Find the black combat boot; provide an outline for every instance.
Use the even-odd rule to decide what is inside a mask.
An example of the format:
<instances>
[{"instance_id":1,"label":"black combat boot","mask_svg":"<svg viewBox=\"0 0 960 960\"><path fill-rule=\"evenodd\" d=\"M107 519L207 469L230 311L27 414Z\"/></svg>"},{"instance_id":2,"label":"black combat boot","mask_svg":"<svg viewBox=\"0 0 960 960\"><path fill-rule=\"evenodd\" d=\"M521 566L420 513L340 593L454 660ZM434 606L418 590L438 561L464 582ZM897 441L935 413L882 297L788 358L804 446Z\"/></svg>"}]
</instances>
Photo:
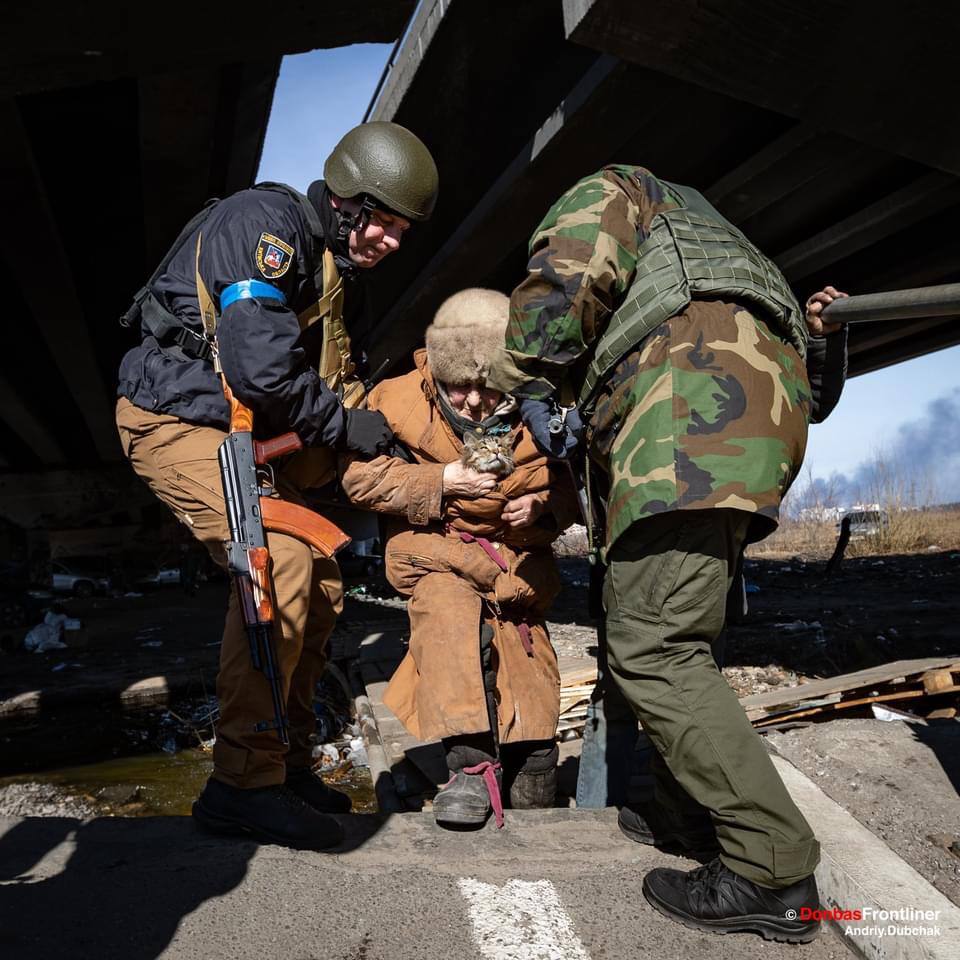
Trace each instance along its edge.
<instances>
[{"instance_id":1,"label":"black combat boot","mask_svg":"<svg viewBox=\"0 0 960 960\"><path fill-rule=\"evenodd\" d=\"M510 804L513 809L535 809L552 807L556 799L558 774L557 763L559 756L558 746L553 741L532 741L513 744L506 744L501 747L501 759L505 769L505 781L508 785Z\"/></svg>"},{"instance_id":2,"label":"black combat boot","mask_svg":"<svg viewBox=\"0 0 960 960\"><path fill-rule=\"evenodd\" d=\"M192 809L193 818L204 829L220 834L251 837L258 840L298 849L322 850L339 844L343 838L341 827L334 819L317 811L284 784L251 789L240 789L210 778Z\"/></svg>"},{"instance_id":3,"label":"black combat boot","mask_svg":"<svg viewBox=\"0 0 960 960\"><path fill-rule=\"evenodd\" d=\"M622 807L618 817L618 824L624 835L637 842L655 846L665 851L703 861L711 860L721 852L715 831L709 816L683 819L671 816L655 800L648 803Z\"/></svg>"},{"instance_id":4,"label":"black combat boot","mask_svg":"<svg viewBox=\"0 0 960 960\"><path fill-rule=\"evenodd\" d=\"M820 907L817 885L812 875L788 887L775 889L760 886L733 872L718 859L689 872L665 868L654 869L645 876L642 889L647 901L661 913L691 928L716 933L743 932L759 933L764 939L803 944L813 940L819 932L819 920L804 918L806 910L815 911Z\"/></svg>"},{"instance_id":5,"label":"black combat boot","mask_svg":"<svg viewBox=\"0 0 960 960\"><path fill-rule=\"evenodd\" d=\"M329 786L309 768L302 768L288 769L285 785L318 812L342 814L350 812L353 801L344 793Z\"/></svg>"}]
</instances>

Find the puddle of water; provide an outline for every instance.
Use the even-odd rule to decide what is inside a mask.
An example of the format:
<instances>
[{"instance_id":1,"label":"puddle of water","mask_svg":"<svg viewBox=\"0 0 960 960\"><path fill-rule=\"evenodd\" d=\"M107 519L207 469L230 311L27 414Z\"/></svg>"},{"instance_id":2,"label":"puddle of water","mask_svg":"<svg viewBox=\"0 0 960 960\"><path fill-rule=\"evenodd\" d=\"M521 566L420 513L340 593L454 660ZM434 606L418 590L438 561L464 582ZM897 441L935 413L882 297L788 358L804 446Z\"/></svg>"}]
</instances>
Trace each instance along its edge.
<instances>
[{"instance_id":1,"label":"puddle of water","mask_svg":"<svg viewBox=\"0 0 960 960\"><path fill-rule=\"evenodd\" d=\"M142 755L0 779L0 786L11 783L37 782L51 784L68 795L79 796L95 807L104 815L135 817L190 815L191 806L212 770L212 760L209 753L199 750L184 750L175 754L159 753ZM377 807L369 768L357 768L325 778L330 785L351 795L355 812L375 812Z\"/></svg>"}]
</instances>

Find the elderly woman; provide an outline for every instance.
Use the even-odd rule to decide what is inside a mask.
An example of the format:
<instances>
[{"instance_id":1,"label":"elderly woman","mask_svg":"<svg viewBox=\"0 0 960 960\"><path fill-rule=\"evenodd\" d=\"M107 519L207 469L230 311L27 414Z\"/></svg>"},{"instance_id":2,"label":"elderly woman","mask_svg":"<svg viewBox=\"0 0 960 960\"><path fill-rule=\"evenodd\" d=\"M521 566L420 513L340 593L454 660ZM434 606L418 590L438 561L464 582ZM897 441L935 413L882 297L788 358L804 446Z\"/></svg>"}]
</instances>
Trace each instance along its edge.
<instances>
[{"instance_id":1,"label":"elderly woman","mask_svg":"<svg viewBox=\"0 0 960 960\"><path fill-rule=\"evenodd\" d=\"M384 700L415 738L443 741L451 777L433 802L438 824L482 826L493 808L500 819L501 789L514 808L550 806L555 798L557 749L554 740L559 710L559 673L543 615L560 587L550 544L575 517L576 501L565 467L549 463L520 422L515 400L484 385L490 359L504 338L509 298L492 290L469 289L452 296L439 308L410 374L381 383L370 395L368 408L380 411L396 434L399 455L352 463L343 475L343 488L354 504L389 515L385 556L386 575L396 590L409 597L410 649L387 688Z\"/></svg>"}]
</instances>

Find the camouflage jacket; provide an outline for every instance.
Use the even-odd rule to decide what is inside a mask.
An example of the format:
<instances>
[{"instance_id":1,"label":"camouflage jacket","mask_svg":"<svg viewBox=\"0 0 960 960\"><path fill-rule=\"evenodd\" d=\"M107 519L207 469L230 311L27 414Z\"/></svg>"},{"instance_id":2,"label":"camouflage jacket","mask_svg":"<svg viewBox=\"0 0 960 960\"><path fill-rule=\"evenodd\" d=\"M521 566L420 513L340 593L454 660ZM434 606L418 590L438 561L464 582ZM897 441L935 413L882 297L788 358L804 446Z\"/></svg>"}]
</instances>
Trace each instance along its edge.
<instances>
[{"instance_id":1,"label":"camouflage jacket","mask_svg":"<svg viewBox=\"0 0 960 960\"><path fill-rule=\"evenodd\" d=\"M636 520L666 511L720 507L742 509L755 515L749 538L758 540L776 528L781 500L799 468L804 452L811 399L806 371L797 350L773 333L761 317L734 303L696 301L650 334L610 372L599 393L588 431L589 453L608 477L606 549ZM527 278L513 291L505 348L496 359L487 383L521 397L573 396L579 388L590 352L633 281L639 249L656 214L675 206L668 186L641 167L613 165L581 180L553 205L532 237Z\"/></svg>"}]
</instances>

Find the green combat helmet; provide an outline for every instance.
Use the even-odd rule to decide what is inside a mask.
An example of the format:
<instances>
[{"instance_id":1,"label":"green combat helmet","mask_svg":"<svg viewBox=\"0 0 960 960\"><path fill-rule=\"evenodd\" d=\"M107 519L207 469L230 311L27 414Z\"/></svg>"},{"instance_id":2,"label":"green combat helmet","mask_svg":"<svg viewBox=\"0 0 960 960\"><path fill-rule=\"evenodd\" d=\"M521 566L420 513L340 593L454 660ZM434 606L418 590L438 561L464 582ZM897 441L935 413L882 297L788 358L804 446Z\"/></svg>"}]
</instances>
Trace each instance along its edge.
<instances>
[{"instance_id":1,"label":"green combat helmet","mask_svg":"<svg viewBox=\"0 0 960 960\"><path fill-rule=\"evenodd\" d=\"M419 138L401 125L385 121L371 121L352 128L339 142L325 162L324 177L330 191L343 198L363 197L367 209L379 204L411 221L423 221L429 218L435 206L438 190L438 171L430 152Z\"/></svg>"}]
</instances>

